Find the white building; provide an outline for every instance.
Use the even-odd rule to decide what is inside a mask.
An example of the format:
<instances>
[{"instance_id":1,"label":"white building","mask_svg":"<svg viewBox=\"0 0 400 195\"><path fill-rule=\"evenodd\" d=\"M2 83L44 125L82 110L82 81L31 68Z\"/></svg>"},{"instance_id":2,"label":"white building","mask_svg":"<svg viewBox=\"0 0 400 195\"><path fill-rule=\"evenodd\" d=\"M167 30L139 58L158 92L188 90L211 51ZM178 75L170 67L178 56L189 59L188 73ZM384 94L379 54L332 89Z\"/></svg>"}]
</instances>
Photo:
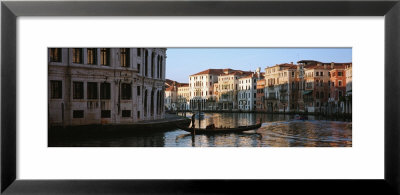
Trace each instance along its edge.
<instances>
[{"instance_id":1,"label":"white building","mask_svg":"<svg viewBox=\"0 0 400 195\"><path fill-rule=\"evenodd\" d=\"M215 104L214 93L214 83L218 83L218 76L223 73L224 69L208 69L206 70L189 76L190 99L189 101L190 109L194 109L195 110L199 109L199 105L202 110L211 110L213 109Z\"/></svg>"},{"instance_id":2,"label":"white building","mask_svg":"<svg viewBox=\"0 0 400 195\"><path fill-rule=\"evenodd\" d=\"M238 103L238 108L239 110L248 111L255 111L256 109L256 97L257 91L256 86L257 88L257 82L261 77L260 68L258 68L256 72L247 76L240 78L239 77L239 82Z\"/></svg>"},{"instance_id":3,"label":"white building","mask_svg":"<svg viewBox=\"0 0 400 195\"><path fill-rule=\"evenodd\" d=\"M150 120L161 119L165 117L164 110L164 88L166 64L166 48L48 48L48 107L49 125L61 125L65 126L74 125L105 124L128 124L143 120Z\"/></svg>"}]
</instances>

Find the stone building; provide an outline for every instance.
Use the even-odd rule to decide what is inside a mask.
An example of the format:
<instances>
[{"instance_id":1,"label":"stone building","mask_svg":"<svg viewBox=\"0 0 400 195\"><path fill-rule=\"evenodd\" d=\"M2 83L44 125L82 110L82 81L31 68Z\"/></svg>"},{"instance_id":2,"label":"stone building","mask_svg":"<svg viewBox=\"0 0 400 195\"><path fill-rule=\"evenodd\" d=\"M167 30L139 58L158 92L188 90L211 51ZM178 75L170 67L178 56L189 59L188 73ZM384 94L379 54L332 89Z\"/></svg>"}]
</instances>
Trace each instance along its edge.
<instances>
[{"instance_id":1,"label":"stone building","mask_svg":"<svg viewBox=\"0 0 400 195\"><path fill-rule=\"evenodd\" d=\"M277 111L283 112L290 111L291 108L295 107L294 103L297 98L294 93L295 92L291 89L295 89L297 75L296 73L297 69L296 65L284 63L285 64L278 64L274 66L265 68L265 97L266 101L265 103L266 107L266 111L271 112L279 112Z\"/></svg>"},{"instance_id":2,"label":"stone building","mask_svg":"<svg viewBox=\"0 0 400 195\"><path fill-rule=\"evenodd\" d=\"M202 110L212 110L216 101L215 102L214 95L214 83L218 83L218 76L223 73L223 69L208 69L200 72L189 76L190 99L189 101L190 109L194 110L198 110L200 105Z\"/></svg>"},{"instance_id":3,"label":"stone building","mask_svg":"<svg viewBox=\"0 0 400 195\"><path fill-rule=\"evenodd\" d=\"M344 106L346 90L346 76L345 65L340 65L342 66L336 66L329 72L330 74L330 90L329 101L328 99L330 113L343 113L344 111Z\"/></svg>"},{"instance_id":4,"label":"stone building","mask_svg":"<svg viewBox=\"0 0 400 195\"><path fill-rule=\"evenodd\" d=\"M177 95L177 106L179 110L189 110L190 91L190 88L188 83L182 83L178 86Z\"/></svg>"},{"instance_id":5,"label":"stone building","mask_svg":"<svg viewBox=\"0 0 400 195\"><path fill-rule=\"evenodd\" d=\"M171 86L165 89L165 101L164 105L166 110L169 111L173 111L177 110L177 99L178 101L177 89L178 89L176 85L171 85Z\"/></svg>"},{"instance_id":6,"label":"stone building","mask_svg":"<svg viewBox=\"0 0 400 195\"><path fill-rule=\"evenodd\" d=\"M242 71L240 70L224 69L224 72L218 76L218 109L223 110L237 110L238 108L239 79L247 76L252 74L252 72Z\"/></svg>"},{"instance_id":7,"label":"stone building","mask_svg":"<svg viewBox=\"0 0 400 195\"><path fill-rule=\"evenodd\" d=\"M165 118L164 109L164 88L166 64L166 48L49 48L48 51L48 119L50 127L60 125L67 126L97 124L129 124L144 120L153 120Z\"/></svg>"},{"instance_id":8,"label":"stone building","mask_svg":"<svg viewBox=\"0 0 400 195\"><path fill-rule=\"evenodd\" d=\"M261 79L257 81L256 88L257 91L256 96L256 110L259 111L266 111L265 90L265 86L266 80L262 79Z\"/></svg>"},{"instance_id":9,"label":"stone building","mask_svg":"<svg viewBox=\"0 0 400 195\"><path fill-rule=\"evenodd\" d=\"M240 78L239 79L239 85L238 100L239 110L248 111L252 111L256 110L256 100L257 88L256 90L257 85L257 81L261 79L262 77L260 70L262 69L258 68L255 73L253 73L247 76Z\"/></svg>"},{"instance_id":10,"label":"stone building","mask_svg":"<svg viewBox=\"0 0 400 195\"><path fill-rule=\"evenodd\" d=\"M334 63L329 64L327 63L321 63L319 62L315 65L305 66L305 89L303 94L303 98L305 106L305 111L310 112L315 112L324 113L327 108L327 104L329 96L330 84L330 72L334 67Z\"/></svg>"}]
</instances>

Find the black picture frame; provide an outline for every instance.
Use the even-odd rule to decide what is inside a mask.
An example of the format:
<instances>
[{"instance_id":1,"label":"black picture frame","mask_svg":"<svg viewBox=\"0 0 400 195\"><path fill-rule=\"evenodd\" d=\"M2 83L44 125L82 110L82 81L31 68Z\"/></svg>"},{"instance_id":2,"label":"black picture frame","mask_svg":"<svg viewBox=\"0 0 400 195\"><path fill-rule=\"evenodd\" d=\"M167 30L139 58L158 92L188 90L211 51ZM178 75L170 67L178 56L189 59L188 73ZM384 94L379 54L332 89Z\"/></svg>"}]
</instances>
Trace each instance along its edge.
<instances>
[{"instance_id":1,"label":"black picture frame","mask_svg":"<svg viewBox=\"0 0 400 195\"><path fill-rule=\"evenodd\" d=\"M108 194L255 194L273 192L284 194L362 194L366 193L379 194L400 194L399 176L400 166L399 159L400 133L400 110L399 106L400 94L400 5L399 0L373 1L366 0L330 1L317 0L311 1L298 0L280 1L267 0L253 1L186 1L182 0L166 1L140 1L1 1L1 174L1 193L8 194L91 194L97 193ZM186 16L385 16L385 143L385 175L383 180L24 180L16 179L16 166L17 162L16 153L16 81L17 75L16 54L17 50L16 41L17 28L16 21L18 16Z\"/></svg>"}]
</instances>

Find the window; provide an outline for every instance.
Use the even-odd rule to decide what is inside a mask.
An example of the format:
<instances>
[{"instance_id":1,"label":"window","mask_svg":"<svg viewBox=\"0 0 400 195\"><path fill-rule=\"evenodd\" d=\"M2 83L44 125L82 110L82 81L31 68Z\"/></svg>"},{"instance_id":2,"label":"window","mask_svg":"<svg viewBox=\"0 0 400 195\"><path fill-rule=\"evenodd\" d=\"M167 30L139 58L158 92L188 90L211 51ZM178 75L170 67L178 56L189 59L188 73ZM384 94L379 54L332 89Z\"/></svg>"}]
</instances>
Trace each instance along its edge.
<instances>
[{"instance_id":1,"label":"window","mask_svg":"<svg viewBox=\"0 0 400 195\"><path fill-rule=\"evenodd\" d=\"M101 118L110 118L111 116L111 111L109 110L101 110Z\"/></svg>"},{"instance_id":2,"label":"window","mask_svg":"<svg viewBox=\"0 0 400 195\"><path fill-rule=\"evenodd\" d=\"M141 66L138 62L137 66L137 70L140 75L141 70Z\"/></svg>"},{"instance_id":3,"label":"window","mask_svg":"<svg viewBox=\"0 0 400 195\"><path fill-rule=\"evenodd\" d=\"M141 49L139 48L137 48L137 56L141 56Z\"/></svg>"},{"instance_id":4,"label":"window","mask_svg":"<svg viewBox=\"0 0 400 195\"><path fill-rule=\"evenodd\" d=\"M87 64L93 65L97 64L97 49L93 48L88 48L87 51Z\"/></svg>"},{"instance_id":5,"label":"window","mask_svg":"<svg viewBox=\"0 0 400 195\"><path fill-rule=\"evenodd\" d=\"M316 72L316 76L319 76L319 72Z\"/></svg>"},{"instance_id":6,"label":"window","mask_svg":"<svg viewBox=\"0 0 400 195\"><path fill-rule=\"evenodd\" d=\"M343 72L338 72L338 76L343 76Z\"/></svg>"},{"instance_id":7,"label":"window","mask_svg":"<svg viewBox=\"0 0 400 195\"><path fill-rule=\"evenodd\" d=\"M323 72L320 72L320 76L323 76Z\"/></svg>"},{"instance_id":8,"label":"window","mask_svg":"<svg viewBox=\"0 0 400 195\"><path fill-rule=\"evenodd\" d=\"M128 48L122 48L120 49L121 61L121 66L124 67L130 67L130 52Z\"/></svg>"},{"instance_id":9,"label":"window","mask_svg":"<svg viewBox=\"0 0 400 195\"><path fill-rule=\"evenodd\" d=\"M100 49L101 59L101 65L108 66L110 65L110 49L106 48L102 48Z\"/></svg>"},{"instance_id":10,"label":"window","mask_svg":"<svg viewBox=\"0 0 400 195\"><path fill-rule=\"evenodd\" d=\"M137 86L137 96L140 96L141 94L141 87L139 86Z\"/></svg>"},{"instance_id":11,"label":"window","mask_svg":"<svg viewBox=\"0 0 400 195\"><path fill-rule=\"evenodd\" d=\"M61 99L62 97L62 81L50 81L50 85L51 97L53 99Z\"/></svg>"},{"instance_id":12,"label":"window","mask_svg":"<svg viewBox=\"0 0 400 195\"><path fill-rule=\"evenodd\" d=\"M62 53L60 48L51 48L50 51L50 62L61 62L62 60Z\"/></svg>"},{"instance_id":13,"label":"window","mask_svg":"<svg viewBox=\"0 0 400 195\"><path fill-rule=\"evenodd\" d=\"M81 64L82 62L82 49L80 48L74 48L72 52L73 56L72 62L74 63Z\"/></svg>"},{"instance_id":14,"label":"window","mask_svg":"<svg viewBox=\"0 0 400 195\"><path fill-rule=\"evenodd\" d=\"M111 96L110 87L110 83L101 83L100 86L100 99L108 99L112 98L109 96Z\"/></svg>"},{"instance_id":15,"label":"window","mask_svg":"<svg viewBox=\"0 0 400 195\"><path fill-rule=\"evenodd\" d=\"M291 72L291 76L294 77L295 76L295 72Z\"/></svg>"},{"instance_id":16,"label":"window","mask_svg":"<svg viewBox=\"0 0 400 195\"><path fill-rule=\"evenodd\" d=\"M338 85L339 87L342 86L342 81L338 81Z\"/></svg>"},{"instance_id":17,"label":"window","mask_svg":"<svg viewBox=\"0 0 400 195\"><path fill-rule=\"evenodd\" d=\"M87 99L97 99L97 83L95 82L88 82L87 85Z\"/></svg>"},{"instance_id":18,"label":"window","mask_svg":"<svg viewBox=\"0 0 400 195\"><path fill-rule=\"evenodd\" d=\"M122 110L122 117L131 117L131 110Z\"/></svg>"},{"instance_id":19,"label":"window","mask_svg":"<svg viewBox=\"0 0 400 195\"><path fill-rule=\"evenodd\" d=\"M73 99L83 99L83 92L84 94L83 90L84 92L83 87L83 82L73 82Z\"/></svg>"},{"instance_id":20,"label":"window","mask_svg":"<svg viewBox=\"0 0 400 195\"><path fill-rule=\"evenodd\" d=\"M83 118L84 116L84 111L82 110L73 110L73 118Z\"/></svg>"},{"instance_id":21,"label":"window","mask_svg":"<svg viewBox=\"0 0 400 195\"><path fill-rule=\"evenodd\" d=\"M131 99L131 84L123 83L121 85L121 99L122 99L126 100Z\"/></svg>"},{"instance_id":22,"label":"window","mask_svg":"<svg viewBox=\"0 0 400 195\"><path fill-rule=\"evenodd\" d=\"M140 111L137 111L137 118L140 119Z\"/></svg>"}]
</instances>

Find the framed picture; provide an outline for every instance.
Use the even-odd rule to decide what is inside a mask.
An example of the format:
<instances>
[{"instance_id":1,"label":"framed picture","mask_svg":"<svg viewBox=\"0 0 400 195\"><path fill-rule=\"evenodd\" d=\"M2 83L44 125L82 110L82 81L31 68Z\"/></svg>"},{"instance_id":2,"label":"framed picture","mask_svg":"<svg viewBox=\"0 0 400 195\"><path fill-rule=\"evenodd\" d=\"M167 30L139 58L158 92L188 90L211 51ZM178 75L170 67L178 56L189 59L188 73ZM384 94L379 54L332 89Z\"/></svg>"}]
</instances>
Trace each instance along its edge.
<instances>
[{"instance_id":1,"label":"framed picture","mask_svg":"<svg viewBox=\"0 0 400 195\"><path fill-rule=\"evenodd\" d=\"M10 194L33 193L45 194L100 193L118 194L169 193L229 194L234 193L258 193L262 185L266 193L271 190L283 193L336 194L371 193L396 194L400 193L398 151L398 67L400 7L398 1L250 1L85 1L81 2L63 1L3 1L1 5L1 73L2 98L1 105L1 192Z\"/></svg>"}]
</instances>

